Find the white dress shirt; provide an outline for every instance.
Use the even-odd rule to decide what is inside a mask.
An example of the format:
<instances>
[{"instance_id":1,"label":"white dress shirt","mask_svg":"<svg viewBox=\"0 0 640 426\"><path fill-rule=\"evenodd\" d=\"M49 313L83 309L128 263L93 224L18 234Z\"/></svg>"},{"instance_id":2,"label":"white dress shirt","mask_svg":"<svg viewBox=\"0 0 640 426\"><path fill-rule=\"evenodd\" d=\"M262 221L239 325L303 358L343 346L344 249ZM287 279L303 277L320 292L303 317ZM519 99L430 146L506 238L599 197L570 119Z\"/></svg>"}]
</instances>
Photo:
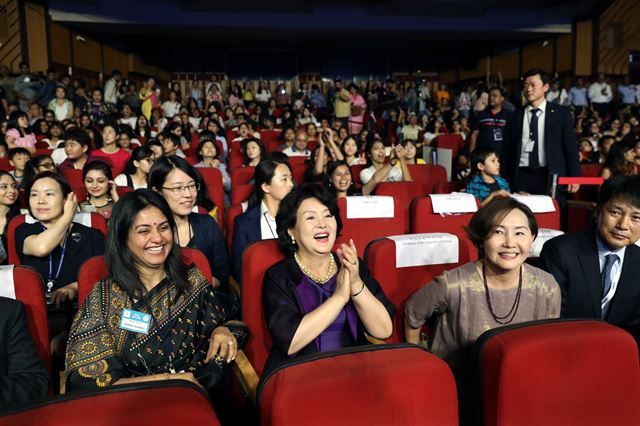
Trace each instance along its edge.
<instances>
[{"instance_id":1,"label":"white dress shirt","mask_svg":"<svg viewBox=\"0 0 640 426\"><path fill-rule=\"evenodd\" d=\"M262 240L275 239L277 238L276 223L275 219L269 212L263 200L260 208L261 219L260 217L261 238Z\"/></svg>"},{"instance_id":2,"label":"white dress shirt","mask_svg":"<svg viewBox=\"0 0 640 426\"><path fill-rule=\"evenodd\" d=\"M612 283L608 293L601 298L601 308L604 309L611 301L615 295L621 274L626 248L626 246L616 251L611 251L601 240L597 235L596 240L598 251L599 266L601 274L605 264L607 255L612 254L616 254L618 257L611 270L610 274Z\"/></svg>"},{"instance_id":3,"label":"white dress shirt","mask_svg":"<svg viewBox=\"0 0 640 426\"><path fill-rule=\"evenodd\" d=\"M525 108L524 113L522 131L522 149L519 163L519 167L529 167L529 155L533 148L530 136L530 124L532 117L532 106L529 105ZM544 138L545 134L545 122L547 102L546 100L538 107L539 111L537 112L538 118L538 145L537 143L539 164L540 167L546 167L546 158L544 146L545 142Z\"/></svg>"},{"instance_id":4,"label":"white dress shirt","mask_svg":"<svg viewBox=\"0 0 640 426\"><path fill-rule=\"evenodd\" d=\"M592 103L607 103L611 102L612 98L612 91L610 85L606 83L595 82L590 85L588 92L589 98ZM604 94L602 93L604 88Z\"/></svg>"}]
</instances>

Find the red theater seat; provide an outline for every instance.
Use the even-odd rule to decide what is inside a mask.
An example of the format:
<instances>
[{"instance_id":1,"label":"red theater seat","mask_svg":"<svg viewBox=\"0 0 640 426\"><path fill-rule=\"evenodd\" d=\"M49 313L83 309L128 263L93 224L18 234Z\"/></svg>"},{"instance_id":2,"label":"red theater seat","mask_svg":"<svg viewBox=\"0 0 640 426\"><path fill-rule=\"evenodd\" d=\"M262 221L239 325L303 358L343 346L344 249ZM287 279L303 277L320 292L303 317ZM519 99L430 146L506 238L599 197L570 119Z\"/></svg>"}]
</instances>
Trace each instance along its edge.
<instances>
[{"instance_id":1,"label":"red theater seat","mask_svg":"<svg viewBox=\"0 0 640 426\"><path fill-rule=\"evenodd\" d=\"M309 165L305 164L297 164L294 166L292 166L292 178L296 185L302 185L304 182L304 175Z\"/></svg>"},{"instance_id":2,"label":"red theater seat","mask_svg":"<svg viewBox=\"0 0 640 426\"><path fill-rule=\"evenodd\" d=\"M28 319L29 330L35 344L38 353L41 358L50 372L52 371L52 364L50 351L49 328L47 317L46 301L44 295L44 285L38 272L31 268L26 266L16 266L8 265L6 266L0 266L0 270L3 269L8 272L12 268L12 272L6 279L12 282L1 282L0 286L10 286L14 288L15 294L15 299L21 301L25 306Z\"/></svg>"},{"instance_id":3,"label":"red theater seat","mask_svg":"<svg viewBox=\"0 0 640 426\"><path fill-rule=\"evenodd\" d=\"M238 205L248 200L254 191L255 185L253 184L241 184L239 185L232 186L231 195L231 205Z\"/></svg>"},{"instance_id":4,"label":"red theater seat","mask_svg":"<svg viewBox=\"0 0 640 426\"><path fill-rule=\"evenodd\" d=\"M247 357L257 374L261 376L270 350L272 346L272 342L265 319L262 298L262 290L264 274L268 268L285 257L279 248L277 240L265 240L253 243L245 249L242 259L242 275L243 279L242 288L242 306L243 320L251 332L249 340L244 350Z\"/></svg>"},{"instance_id":5,"label":"red theater seat","mask_svg":"<svg viewBox=\"0 0 640 426\"><path fill-rule=\"evenodd\" d=\"M396 243L387 237L370 242L366 249L365 259L372 276L379 282L386 296L393 302L397 309L396 317L394 321L394 332L387 342L397 342L404 341L404 307L407 301L416 291L447 270L455 268L471 261L475 261L477 257L476 252L469 241L464 239L459 239L458 263L453 263L404 267L396 267ZM421 236L430 234L417 234ZM421 247L416 249L423 250Z\"/></svg>"},{"instance_id":6,"label":"red theater seat","mask_svg":"<svg viewBox=\"0 0 640 426\"><path fill-rule=\"evenodd\" d=\"M255 167L240 167L233 170L230 175L232 188L237 185L245 184L249 184L254 177Z\"/></svg>"},{"instance_id":7,"label":"red theater seat","mask_svg":"<svg viewBox=\"0 0 640 426\"><path fill-rule=\"evenodd\" d=\"M623 330L603 322L588 320L552 320L514 325L488 331L478 338L475 349L479 359L484 425L517 425L521 426L548 425L599 425L634 426L640 424L640 371L638 361L638 349L633 338Z\"/></svg>"},{"instance_id":8,"label":"red theater seat","mask_svg":"<svg viewBox=\"0 0 640 426\"><path fill-rule=\"evenodd\" d=\"M222 231L224 228L224 191L221 172L217 168L213 167L196 168L201 175L206 185L209 197L214 203L217 208L216 220Z\"/></svg>"},{"instance_id":9,"label":"red theater seat","mask_svg":"<svg viewBox=\"0 0 640 426\"><path fill-rule=\"evenodd\" d=\"M405 214L406 228L404 233L409 233L410 215L410 209L406 207L411 206L411 201L426 194L423 185L419 182L414 181L412 182L382 182L376 185L375 192L374 190L375 195L383 195L392 196L399 202L401 206L405 206Z\"/></svg>"},{"instance_id":10,"label":"red theater seat","mask_svg":"<svg viewBox=\"0 0 640 426\"><path fill-rule=\"evenodd\" d=\"M543 213L534 213L538 227L541 228L545 228L557 230L560 230L560 213L559 206L556 200L553 198L553 203L555 208L555 212Z\"/></svg>"},{"instance_id":11,"label":"red theater seat","mask_svg":"<svg viewBox=\"0 0 640 426\"><path fill-rule=\"evenodd\" d=\"M393 199L394 209L394 216L387 218L373 218L351 219L347 219L347 198L342 197L337 200L340 211L340 215L343 226L342 231L336 242L336 246L342 243L348 243L349 239L353 239L359 257L363 257L366 246L370 241L387 236L404 234L407 228L406 219L406 210L407 206L401 204L398 199Z\"/></svg>"},{"instance_id":12,"label":"red theater seat","mask_svg":"<svg viewBox=\"0 0 640 426\"><path fill-rule=\"evenodd\" d=\"M25 222L26 215L19 215L10 220L7 230L7 244L8 260L9 264L20 265L21 263L16 246L15 237L15 229ZM92 212L90 213L80 213L76 214L76 218L80 215L90 215L91 228L99 230L106 238L107 228L107 224L105 218L98 213Z\"/></svg>"},{"instance_id":13,"label":"red theater seat","mask_svg":"<svg viewBox=\"0 0 640 426\"><path fill-rule=\"evenodd\" d=\"M447 182L447 176L446 169L440 165L425 164L421 165L407 165L411 174L413 182L416 182L422 185L422 195L430 194L432 191L435 184L443 182Z\"/></svg>"},{"instance_id":14,"label":"red theater seat","mask_svg":"<svg viewBox=\"0 0 640 426\"><path fill-rule=\"evenodd\" d=\"M230 253L233 239L234 223L236 217L243 213L246 209L245 204L237 204L239 205L234 205L230 207L227 216L227 228L226 233L227 247Z\"/></svg>"},{"instance_id":15,"label":"red theater seat","mask_svg":"<svg viewBox=\"0 0 640 426\"><path fill-rule=\"evenodd\" d=\"M459 135L453 134L443 134L436 137L435 143L438 148L451 149L452 151L452 158L457 157L462 146L464 142L463 138Z\"/></svg>"},{"instance_id":16,"label":"red theater seat","mask_svg":"<svg viewBox=\"0 0 640 426\"><path fill-rule=\"evenodd\" d=\"M418 346L410 345L371 345L292 359L285 365L275 370L262 379L259 390L260 424L264 426L323 425L427 425L452 426L458 424L458 413L456 387L452 373L446 363Z\"/></svg>"},{"instance_id":17,"label":"red theater seat","mask_svg":"<svg viewBox=\"0 0 640 426\"><path fill-rule=\"evenodd\" d=\"M104 256L96 256L87 260L80 268L78 275L78 304L81 305L89 294L97 282L109 275L106 266ZM203 253L196 249L188 248L182 248L181 253L183 258L183 262L188 265L195 264L200 270L208 281L212 282L212 275L209 263Z\"/></svg>"},{"instance_id":18,"label":"red theater seat","mask_svg":"<svg viewBox=\"0 0 640 426\"><path fill-rule=\"evenodd\" d=\"M96 426L127 425L147 425L162 426L185 425L205 425L216 426L220 424L205 392L194 384L180 380L112 386L99 391L85 392L74 392L34 403L11 411L0 417L0 426L60 425L73 426L89 425Z\"/></svg>"}]
</instances>

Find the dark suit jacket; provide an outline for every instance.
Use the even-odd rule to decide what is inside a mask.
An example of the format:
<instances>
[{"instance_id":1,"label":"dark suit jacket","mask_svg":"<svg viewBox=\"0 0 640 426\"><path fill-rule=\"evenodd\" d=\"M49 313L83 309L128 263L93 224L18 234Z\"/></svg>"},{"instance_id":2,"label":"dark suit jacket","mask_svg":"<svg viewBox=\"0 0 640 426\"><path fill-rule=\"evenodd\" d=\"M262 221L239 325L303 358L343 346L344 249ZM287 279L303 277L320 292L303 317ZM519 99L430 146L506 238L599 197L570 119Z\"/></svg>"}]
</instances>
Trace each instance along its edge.
<instances>
[{"instance_id":1,"label":"dark suit jacket","mask_svg":"<svg viewBox=\"0 0 640 426\"><path fill-rule=\"evenodd\" d=\"M602 287L597 248L594 231L590 230L575 234L561 235L545 243L540 256L542 268L553 274L562 291L562 303L561 316L567 318L584 318L601 319L601 307ZM626 247L623 265L615 296L612 300L605 321L629 330L635 335L640 327L640 286L638 282L640 275L640 247L632 245Z\"/></svg>"},{"instance_id":2,"label":"dark suit jacket","mask_svg":"<svg viewBox=\"0 0 640 426\"><path fill-rule=\"evenodd\" d=\"M45 397L48 389L48 372L37 352L29 330L25 308L21 302L5 298L0 296L0 410L4 408L10 408L14 405L40 398Z\"/></svg>"},{"instance_id":3,"label":"dark suit jacket","mask_svg":"<svg viewBox=\"0 0 640 426\"><path fill-rule=\"evenodd\" d=\"M545 122L544 145L547 166L550 174L556 174L560 176L581 176L581 169L578 154L578 150L573 122L569 109L563 106L547 102L545 113ZM502 144L501 165L502 174L511 185L518 181L518 167L522 150L522 133L524 118L524 109L520 109L509 117L505 131L505 139Z\"/></svg>"},{"instance_id":4,"label":"dark suit jacket","mask_svg":"<svg viewBox=\"0 0 640 426\"><path fill-rule=\"evenodd\" d=\"M232 264L234 277L238 283L242 283L242 256L245 249L253 242L261 240L260 213L260 205L248 210L243 214L236 217L234 222L232 246Z\"/></svg>"},{"instance_id":5,"label":"dark suit jacket","mask_svg":"<svg viewBox=\"0 0 640 426\"><path fill-rule=\"evenodd\" d=\"M193 240L193 247L198 249L204 253L210 265L212 275L220 281L222 288L227 288L229 277L229 264L226 246L222 233L218 225L210 215L206 214L191 213L189 216L189 221L192 227L194 235Z\"/></svg>"}]
</instances>

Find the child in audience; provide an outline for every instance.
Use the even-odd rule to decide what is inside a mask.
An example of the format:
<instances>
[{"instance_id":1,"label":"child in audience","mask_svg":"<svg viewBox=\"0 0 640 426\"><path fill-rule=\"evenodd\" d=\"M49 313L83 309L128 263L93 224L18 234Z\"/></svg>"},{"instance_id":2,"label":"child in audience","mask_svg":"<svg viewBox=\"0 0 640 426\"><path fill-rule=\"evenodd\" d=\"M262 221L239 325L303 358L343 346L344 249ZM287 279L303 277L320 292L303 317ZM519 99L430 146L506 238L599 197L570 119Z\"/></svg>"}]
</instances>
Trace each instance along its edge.
<instances>
[{"instance_id":1,"label":"child in audience","mask_svg":"<svg viewBox=\"0 0 640 426\"><path fill-rule=\"evenodd\" d=\"M176 155L183 158L186 156L180 148L180 138L174 133L165 132L159 136L162 144L163 152L163 156L167 156Z\"/></svg>"},{"instance_id":2,"label":"child in audience","mask_svg":"<svg viewBox=\"0 0 640 426\"><path fill-rule=\"evenodd\" d=\"M193 167L214 167L218 169L222 176L223 186L225 192L230 192L231 188L231 182L230 177L227 171L226 165L219 160L218 147L214 141L210 139L202 139L197 149L196 155L200 161Z\"/></svg>"},{"instance_id":3,"label":"child in audience","mask_svg":"<svg viewBox=\"0 0 640 426\"><path fill-rule=\"evenodd\" d=\"M28 161L25 166L25 171L24 175L23 182L27 182L33 178L36 175L45 171L49 171L57 174L57 170L53 160L50 155L46 154L40 154L42 155L37 155Z\"/></svg>"},{"instance_id":4,"label":"child in audience","mask_svg":"<svg viewBox=\"0 0 640 426\"><path fill-rule=\"evenodd\" d=\"M10 114L4 139L7 144L9 149L20 147L27 149L30 155L34 154L36 149L35 147L36 141L35 135L31 131L29 127L29 117L24 111L15 111Z\"/></svg>"},{"instance_id":5,"label":"child in audience","mask_svg":"<svg viewBox=\"0 0 640 426\"><path fill-rule=\"evenodd\" d=\"M473 152L470 159L471 169L470 181L467 185L466 191L473 195L481 201L481 206L488 204L494 197L506 197L510 196L509 186L507 182L499 176L500 170L500 164L499 159L495 150L489 147L478 147Z\"/></svg>"},{"instance_id":6,"label":"child in audience","mask_svg":"<svg viewBox=\"0 0 640 426\"><path fill-rule=\"evenodd\" d=\"M107 221L111 216L111 212L118 199L117 187L113 180L111 168L104 162L97 159L86 164L83 169L83 180L87 194L87 199L79 204L79 207L82 212L95 212L100 213Z\"/></svg>"},{"instance_id":7,"label":"child in audience","mask_svg":"<svg viewBox=\"0 0 640 426\"><path fill-rule=\"evenodd\" d=\"M102 147L92 152L92 159L96 158L101 159L105 158L109 162L111 163L113 173L117 175L122 173L127 162L130 157L129 153L119 148L117 144L118 136L118 129L115 124L108 123L103 126L102 133Z\"/></svg>"},{"instance_id":8,"label":"child in audience","mask_svg":"<svg viewBox=\"0 0 640 426\"><path fill-rule=\"evenodd\" d=\"M406 139L401 143L404 148L404 154L405 162L409 165L422 164L426 164L425 159L417 157L418 150L416 145L416 141L411 139Z\"/></svg>"},{"instance_id":9,"label":"child in audience","mask_svg":"<svg viewBox=\"0 0 640 426\"><path fill-rule=\"evenodd\" d=\"M89 156L90 148L90 139L88 134L83 130L76 127L72 127L64 133L65 142L63 148L67 158L59 166L60 169L70 168L80 170L83 168Z\"/></svg>"},{"instance_id":10,"label":"child in audience","mask_svg":"<svg viewBox=\"0 0 640 426\"><path fill-rule=\"evenodd\" d=\"M14 168L10 173L16 181L18 188L22 188L25 176L26 164L31 158L30 152L26 148L20 147L16 147L9 150L8 156L10 163Z\"/></svg>"},{"instance_id":11,"label":"child in audience","mask_svg":"<svg viewBox=\"0 0 640 426\"><path fill-rule=\"evenodd\" d=\"M114 180L117 186L125 186L133 188L135 190L143 188L147 188L147 180L150 169L154 162L154 153L148 145L145 145L134 149L125 169L123 173L117 176Z\"/></svg>"}]
</instances>

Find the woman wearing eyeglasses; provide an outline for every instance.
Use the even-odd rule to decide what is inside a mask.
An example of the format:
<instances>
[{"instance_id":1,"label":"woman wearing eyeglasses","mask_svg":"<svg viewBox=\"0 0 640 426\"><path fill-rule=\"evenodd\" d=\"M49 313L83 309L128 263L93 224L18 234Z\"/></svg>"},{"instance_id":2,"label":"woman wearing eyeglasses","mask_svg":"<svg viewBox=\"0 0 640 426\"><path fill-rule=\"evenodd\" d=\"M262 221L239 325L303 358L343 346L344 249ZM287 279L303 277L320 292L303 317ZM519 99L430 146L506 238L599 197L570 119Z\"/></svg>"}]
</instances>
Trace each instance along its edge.
<instances>
[{"instance_id":1,"label":"woman wearing eyeglasses","mask_svg":"<svg viewBox=\"0 0 640 426\"><path fill-rule=\"evenodd\" d=\"M167 201L172 212L176 223L175 240L180 247L196 248L204 253L208 260L213 274L213 286L226 288L229 276L228 258L225 245L221 231L218 225L210 215L194 213L194 209L197 203L199 190L205 191L202 178L198 171L179 156L161 157L155 162L150 171L148 179L148 187L160 193Z\"/></svg>"}]
</instances>

